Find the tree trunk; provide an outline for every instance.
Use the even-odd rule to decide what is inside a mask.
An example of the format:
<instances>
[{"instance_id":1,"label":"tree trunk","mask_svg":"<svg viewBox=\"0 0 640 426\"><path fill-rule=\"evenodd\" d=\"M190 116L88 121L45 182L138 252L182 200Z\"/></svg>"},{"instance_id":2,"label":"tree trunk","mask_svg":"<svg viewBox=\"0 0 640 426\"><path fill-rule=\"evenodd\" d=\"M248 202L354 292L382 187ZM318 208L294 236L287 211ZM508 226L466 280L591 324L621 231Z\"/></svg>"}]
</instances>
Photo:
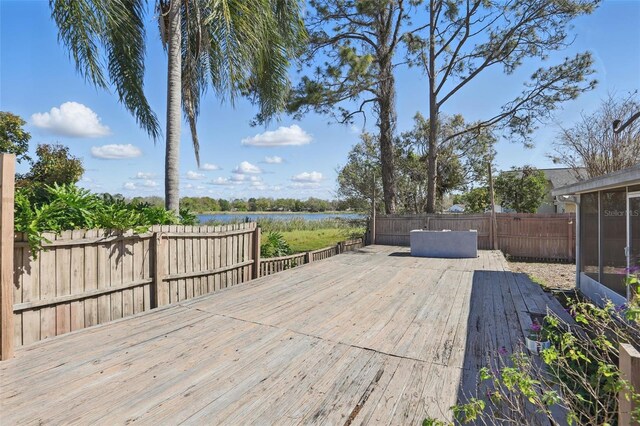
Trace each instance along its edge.
<instances>
[{"instance_id":1,"label":"tree trunk","mask_svg":"<svg viewBox=\"0 0 640 426\"><path fill-rule=\"evenodd\" d=\"M382 80L380 84L380 95L378 103L380 109L379 114L380 145L381 159L383 194L385 206L385 210L387 214L392 214L396 212L396 193L395 170L393 150L393 136L396 122L395 103L395 82L393 77L391 60L383 64L384 68Z\"/></svg>"},{"instance_id":2,"label":"tree trunk","mask_svg":"<svg viewBox=\"0 0 640 426\"><path fill-rule=\"evenodd\" d=\"M429 82L429 135L428 148L427 169L428 173L427 182L427 196L426 213L435 213L436 202L437 172L438 143L437 139L438 129L438 110L436 90L435 53L435 18L433 13L434 3L432 0L430 8L430 30L429 53L429 68L428 72Z\"/></svg>"},{"instance_id":3,"label":"tree trunk","mask_svg":"<svg viewBox=\"0 0 640 426\"><path fill-rule=\"evenodd\" d=\"M181 15L181 0L171 0L169 8L168 43L168 67L167 90L167 114L166 137L165 176L165 205L167 209L179 213L179 162L181 119Z\"/></svg>"},{"instance_id":4,"label":"tree trunk","mask_svg":"<svg viewBox=\"0 0 640 426\"><path fill-rule=\"evenodd\" d=\"M389 46L392 28L390 26L393 9L391 1L381 12L376 26L379 46L377 53L380 69L380 81L378 89L377 107L379 111L378 123L380 134L380 146L383 194L386 214L395 214L397 202L394 157L393 140L397 118L395 108L395 81L393 71L393 52Z\"/></svg>"}]
</instances>

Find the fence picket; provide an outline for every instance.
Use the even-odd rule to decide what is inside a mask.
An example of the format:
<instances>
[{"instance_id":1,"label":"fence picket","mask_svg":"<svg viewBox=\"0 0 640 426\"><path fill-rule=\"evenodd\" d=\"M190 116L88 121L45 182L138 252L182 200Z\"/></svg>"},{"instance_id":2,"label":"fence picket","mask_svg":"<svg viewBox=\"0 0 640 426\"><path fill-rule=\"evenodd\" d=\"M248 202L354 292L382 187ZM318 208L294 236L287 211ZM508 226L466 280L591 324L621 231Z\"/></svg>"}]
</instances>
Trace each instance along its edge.
<instances>
[{"instance_id":1,"label":"fence picket","mask_svg":"<svg viewBox=\"0 0 640 426\"><path fill-rule=\"evenodd\" d=\"M498 249L516 258L563 261L575 261L575 213L557 214L535 214L505 213L497 215L497 229ZM491 249L490 238L490 214L456 215L411 215L377 216L376 221L376 244L409 246L409 232L414 229L443 230L464 230L475 229L478 233L478 249Z\"/></svg>"},{"instance_id":2,"label":"fence picket","mask_svg":"<svg viewBox=\"0 0 640 426\"><path fill-rule=\"evenodd\" d=\"M13 332L16 345L30 344L42 339L139 313L153 308L218 290L232 284L244 282L251 278L250 271L254 262L250 249L255 234L255 222L239 226L232 225L215 227L155 226L148 233L137 235L99 230L78 230L45 235L52 242L43 244L44 248L34 260L23 235L17 234L14 240L13 282ZM223 286L219 277L224 277Z\"/></svg>"}]
</instances>

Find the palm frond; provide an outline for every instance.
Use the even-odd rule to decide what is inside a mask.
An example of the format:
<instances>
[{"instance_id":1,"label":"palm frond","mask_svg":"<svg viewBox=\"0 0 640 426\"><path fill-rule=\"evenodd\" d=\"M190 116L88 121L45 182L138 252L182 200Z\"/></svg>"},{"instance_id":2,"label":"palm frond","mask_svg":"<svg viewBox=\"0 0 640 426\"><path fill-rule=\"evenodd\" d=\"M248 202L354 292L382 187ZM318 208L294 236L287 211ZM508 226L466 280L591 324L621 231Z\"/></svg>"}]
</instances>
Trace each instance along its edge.
<instances>
[{"instance_id":1,"label":"palm frond","mask_svg":"<svg viewBox=\"0 0 640 426\"><path fill-rule=\"evenodd\" d=\"M183 34L182 41L182 102L184 114L189 122L193 146L197 164L200 165L199 150L199 141L197 131L197 121L200 111L200 100L207 87L207 48L204 36L206 30L203 26L201 6L197 0L185 0L182 9L183 16L182 23L182 30Z\"/></svg>"},{"instance_id":2,"label":"palm frond","mask_svg":"<svg viewBox=\"0 0 640 426\"><path fill-rule=\"evenodd\" d=\"M154 140L158 139L160 133L158 120L147 101L144 91L145 51L144 0L107 0L105 4L105 46L110 79L114 84L120 100L124 105L135 117L137 122Z\"/></svg>"},{"instance_id":3,"label":"palm frond","mask_svg":"<svg viewBox=\"0 0 640 426\"><path fill-rule=\"evenodd\" d=\"M102 19L95 7L95 2L88 0L50 0L50 8L52 12L52 16L58 28L58 38L67 48L75 63L76 69L86 80L99 87L106 88L108 84L104 76L100 59L100 37L103 30Z\"/></svg>"},{"instance_id":4,"label":"palm frond","mask_svg":"<svg viewBox=\"0 0 640 426\"><path fill-rule=\"evenodd\" d=\"M141 127L156 140L160 134L159 125L156 117L149 105L143 90L144 86L144 74L145 40L144 17L145 7L144 0L50 0L52 16L58 27L58 37L67 48L75 63L77 71L86 79L96 86L107 90L110 83L114 85L120 101L134 116ZM109 79L105 78L104 69L108 71Z\"/></svg>"}]
</instances>

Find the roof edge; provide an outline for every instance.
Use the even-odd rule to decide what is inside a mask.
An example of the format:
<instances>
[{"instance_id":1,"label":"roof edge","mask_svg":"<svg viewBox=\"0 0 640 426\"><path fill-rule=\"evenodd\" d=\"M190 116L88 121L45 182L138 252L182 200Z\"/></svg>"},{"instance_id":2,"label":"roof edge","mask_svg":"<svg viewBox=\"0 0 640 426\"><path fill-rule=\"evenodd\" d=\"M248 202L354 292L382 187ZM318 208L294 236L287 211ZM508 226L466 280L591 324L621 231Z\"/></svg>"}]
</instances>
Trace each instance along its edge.
<instances>
[{"instance_id":1,"label":"roof edge","mask_svg":"<svg viewBox=\"0 0 640 426\"><path fill-rule=\"evenodd\" d=\"M640 184L640 162L632 167L580 182L575 183L552 190L552 196L570 195L625 186L637 184Z\"/></svg>"}]
</instances>

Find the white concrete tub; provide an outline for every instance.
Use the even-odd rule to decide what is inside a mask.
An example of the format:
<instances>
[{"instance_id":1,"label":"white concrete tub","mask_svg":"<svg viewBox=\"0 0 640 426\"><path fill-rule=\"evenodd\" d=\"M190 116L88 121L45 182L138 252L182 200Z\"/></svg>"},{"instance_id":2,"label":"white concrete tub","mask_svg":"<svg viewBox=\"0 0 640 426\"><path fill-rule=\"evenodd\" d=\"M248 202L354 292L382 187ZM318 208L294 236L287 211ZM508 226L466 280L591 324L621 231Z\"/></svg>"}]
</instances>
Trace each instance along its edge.
<instances>
[{"instance_id":1,"label":"white concrete tub","mask_svg":"<svg viewBox=\"0 0 640 426\"><path fill-rule=\"evenodd\" d=\"M445 230L441 231L419 230L412 230L410 233L410 239L411 255L421 257L460 258L473 258L477 257L477 230L461 231L453 231Z\"/></svg>"}]
</instances>

